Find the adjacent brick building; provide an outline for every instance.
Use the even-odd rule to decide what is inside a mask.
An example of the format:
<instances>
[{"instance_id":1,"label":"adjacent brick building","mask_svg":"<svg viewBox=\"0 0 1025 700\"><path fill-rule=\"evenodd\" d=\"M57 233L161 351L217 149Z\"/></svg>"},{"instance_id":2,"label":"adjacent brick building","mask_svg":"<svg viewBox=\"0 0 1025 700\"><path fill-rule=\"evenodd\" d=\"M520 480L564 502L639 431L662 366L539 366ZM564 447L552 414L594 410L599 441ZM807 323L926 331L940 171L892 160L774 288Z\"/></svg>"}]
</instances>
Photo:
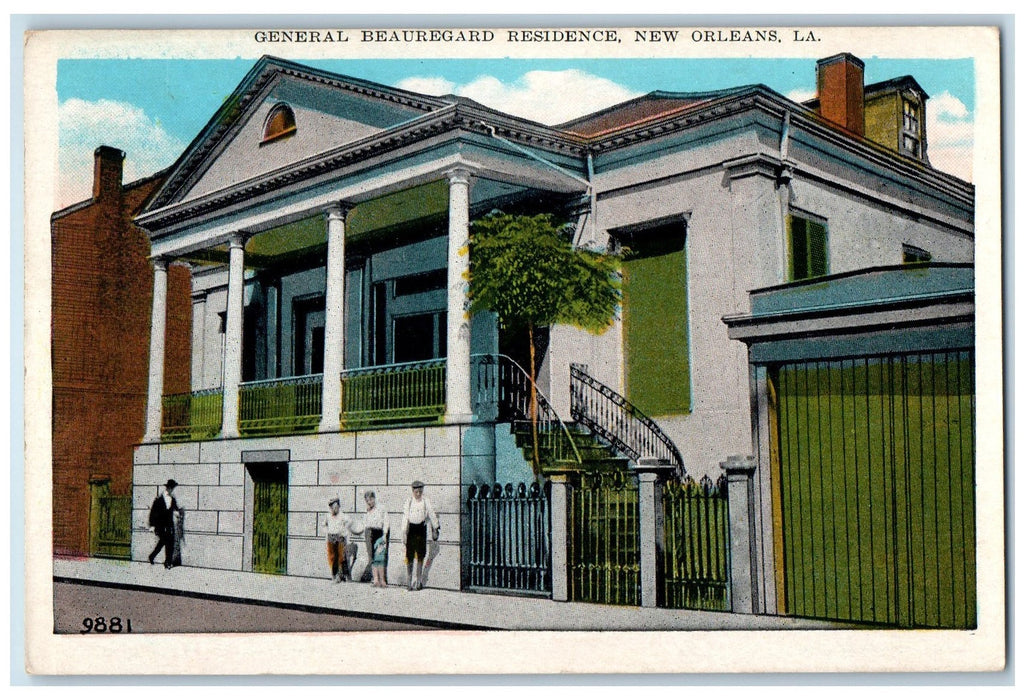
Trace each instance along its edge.
<instances>
[{"instance_id":1,"label":"adjacent brick building","mask_svg":"<svg viewBox=\"0 0 1025 700\"><path fill-rule=\"evenodd\" d=\"M56 212L51 218L52 256L53 481L53 543L55 554L90 554L90 499L98 493L129 494L132 481L132 446L142 438L145 414L153 269L149 262L150 244L147 234L130 221L163 180L164 172L128 184L122 185L124 151L102 145L96 149L92 198ZM168 336L177 339L168 346L165 368L165 384L170 392L190 389L191 275L187 266L175 265L169 269L168 293L176 300L167 322Z\"/></svg>"}]
</instances>

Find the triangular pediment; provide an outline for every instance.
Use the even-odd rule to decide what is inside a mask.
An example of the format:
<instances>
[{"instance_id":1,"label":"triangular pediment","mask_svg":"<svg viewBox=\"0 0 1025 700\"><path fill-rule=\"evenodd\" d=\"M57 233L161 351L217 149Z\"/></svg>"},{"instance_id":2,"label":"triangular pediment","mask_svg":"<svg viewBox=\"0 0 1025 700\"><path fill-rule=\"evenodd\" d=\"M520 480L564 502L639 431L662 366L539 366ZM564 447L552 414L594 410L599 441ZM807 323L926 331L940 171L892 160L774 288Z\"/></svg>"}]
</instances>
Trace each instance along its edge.
<instances>
[{"instance_id":1,"label":"triangular pediment","mask_svg":"<svg viewBox=\"0 0 1025 700\"><path fill-rule=\"evenodd\" d=\"M433 111L445 105L441 100L264 57L250 72L176 163L160 191L149 206L150 210L224 190L247 180L273 172L375 134ZM274 111L287 109L294 118L294 129L268 136L268 121Z\"/></svg>"}]
</instances>

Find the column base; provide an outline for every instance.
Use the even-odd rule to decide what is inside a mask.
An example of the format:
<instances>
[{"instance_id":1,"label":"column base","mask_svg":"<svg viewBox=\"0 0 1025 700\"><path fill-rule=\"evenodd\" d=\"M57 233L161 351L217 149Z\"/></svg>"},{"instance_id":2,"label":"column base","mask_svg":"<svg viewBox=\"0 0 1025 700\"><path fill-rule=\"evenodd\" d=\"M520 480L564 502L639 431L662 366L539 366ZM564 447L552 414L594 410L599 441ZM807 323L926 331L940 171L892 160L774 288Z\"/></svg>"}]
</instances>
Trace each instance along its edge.
<instances>
[{"instance_id":1,"label":"column base","mask_svg":"<svg viewBox=\"0 0 1025 700\"><path fill-rule=\"evenodd\" d=\"M317 433L335 433L341 431L341 420L322 420L318 426Z\"/></svg>"},{"instance_id":2,"label":"column base","mask_svg":"<svg viewBox=\"0 0 1025 700\"><path fill-rule=\"evenodd\" d=\"M444 417L444 423L449 424L463 424L472 423L474 419L474 415L471 413L447 413Z\"/></svg>"}]
</instances>

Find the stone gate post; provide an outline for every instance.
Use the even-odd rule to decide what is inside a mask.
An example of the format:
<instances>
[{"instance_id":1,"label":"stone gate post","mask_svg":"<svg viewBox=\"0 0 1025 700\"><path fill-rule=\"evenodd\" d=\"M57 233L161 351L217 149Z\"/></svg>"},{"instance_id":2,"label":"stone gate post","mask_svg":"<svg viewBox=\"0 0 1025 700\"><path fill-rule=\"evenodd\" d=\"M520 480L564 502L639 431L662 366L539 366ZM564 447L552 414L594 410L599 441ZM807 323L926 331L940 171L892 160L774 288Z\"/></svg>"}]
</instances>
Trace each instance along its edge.
<instances>
[{"instance_id":1,"label":"stone gate post","mask_svg":"<svg viewBox=\"0 0 1025 700\"><path fill-rule=\"evenodd\" d=\"M632 468L637 473L639 481L638 503L639 507L641 602L642 607L657 607L660 601L661 591L659 583L664 555L665 542L664 529L664 514L662 504L662 482L675 468L659 460L642 458Z\"/></svg>"},{"instance_id":2,"label":"stone gate post","mask_svg":"<svg viewBox=\"0 0 1025 700\"><path fill-rule=\"evenodd\" d=\"M552 600L564 602L568 600L568 499L569 477L568 473L555 473L550 475L551 491L550 513L551 521L551 555L552 577Z\"/></svg>"},{"instance_id":3,"label":"stone gate post","mask_svg":"<svg viewBox=\"0 0 1025 700\"><path fill-rule=\"evenodd\" d=\"M755 569L755 520L753 478L757 464L753 456L743 457L733 455L719 465L726 471L728 487L728 504L730 535L731 569L731 590L732 612L753 614L757 608L757 575Z\"/></svg>"}]
</instances>

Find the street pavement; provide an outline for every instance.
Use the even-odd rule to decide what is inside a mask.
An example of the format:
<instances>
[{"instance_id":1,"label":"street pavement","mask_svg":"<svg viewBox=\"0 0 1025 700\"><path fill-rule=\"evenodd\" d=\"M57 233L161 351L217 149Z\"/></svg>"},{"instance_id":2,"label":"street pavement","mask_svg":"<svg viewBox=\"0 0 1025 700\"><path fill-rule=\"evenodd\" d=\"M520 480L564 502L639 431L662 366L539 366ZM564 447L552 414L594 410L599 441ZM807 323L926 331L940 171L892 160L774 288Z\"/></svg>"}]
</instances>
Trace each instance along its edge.
<instances>
[{"instance_id":1,"label":"street pavement","mask_svg":"<svg viewBox=\"0 0 1025 700\"><path fill-rule=\"evenodd\" d=\"M314 613L348 614L388 623L424 624L445 629L483 629L548 631L711 630L800 630L853 628L857 626L791 617L558 602L538 597L463 592L428 588L413 592L402 587L374 588L368 583L334 583L330 580L200 568L184 566L168 570L159 565L102 559L54 558L54 582L86 584L228 602L260 604Z\"/></svg>"}]
</instances>

